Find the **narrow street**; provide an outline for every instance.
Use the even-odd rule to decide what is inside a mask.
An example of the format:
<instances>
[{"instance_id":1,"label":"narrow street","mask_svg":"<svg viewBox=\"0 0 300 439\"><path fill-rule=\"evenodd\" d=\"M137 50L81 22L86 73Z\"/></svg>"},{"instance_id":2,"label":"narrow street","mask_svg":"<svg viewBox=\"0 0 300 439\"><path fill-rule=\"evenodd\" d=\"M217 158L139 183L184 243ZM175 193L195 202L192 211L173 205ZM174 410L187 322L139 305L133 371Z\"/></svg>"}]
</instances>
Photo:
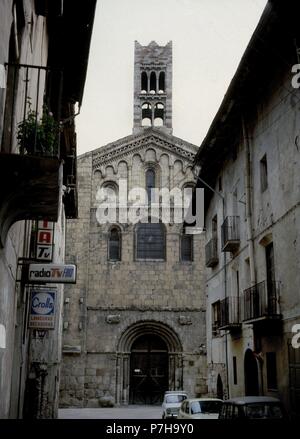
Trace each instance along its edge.
<instances>
[{"instance_id":1,"label":"narrow street","mask_svg":"<svg viewBox=\"0 0 300 439\"><path fill-rule=\"evenodd\" d=\"M161 406L147 405L130 405L124 407L102 408L77 408L59 409L59 419L161 419L162 411Z\"/></svg>"}]
</instances>

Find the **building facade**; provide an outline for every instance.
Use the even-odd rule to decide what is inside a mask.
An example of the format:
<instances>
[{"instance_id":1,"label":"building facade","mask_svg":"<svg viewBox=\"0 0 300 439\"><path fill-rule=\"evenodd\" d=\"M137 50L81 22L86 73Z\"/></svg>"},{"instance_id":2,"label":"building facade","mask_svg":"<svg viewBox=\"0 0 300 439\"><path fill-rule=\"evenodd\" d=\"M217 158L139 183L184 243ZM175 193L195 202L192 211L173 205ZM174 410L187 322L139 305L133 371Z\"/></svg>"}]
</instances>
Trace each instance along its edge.
<instances>
[{"instance_id":1,"label":"building facade","mask_svg":"<svg viewBox=\"0 0 300 439\"><path fill-rule=\"evenodd\" d=\"M147 47L135 42L134 100L134 123L133 134L78 157L79 219L67 223L67 259L77 265L78 276L76 285L65 288L63 355L62 380L60 390L62 406L98 406L128 404L160 403L164 390L184 389L191 395L206 395L205 300L203 271L198 269L204 262L202 235L188 236L183 231L183 218L178 222L174 216L176 209L182 214L182 209L175 201L171 204L169 221L164 221L161 208L157 207L157 199L152 199L151 188L166 189L194 187L195 181L191 168L198 147L172 136L172 42L163 47L152 41ZM119 200L116 217L112 217L106 222L101 220L102 204L108 199ZM149 197L141 202L138 209L133 209L138 218L133 222L130 212L142 196L138 188L144 189ZM127 198L127 203L121 201L121 194ZM107 189L103 199L102 189Z\"/></svg>"},{"instance_id":2,"label":"building facade","mask_svg":"<svg viewBox=\"0 0 300 439\"><path fill-rule=\"evenodd\" d=\"M200 168L198 186L205 188L205 196L207 303L208 387L209 394L229 397L244 395L264 395L280 397L291 413L299 415L300 400L299 388L300 352L291 342L295 333L294 326L300 322L299 270L299 258L300 252L299 229L299 156L298 139L300 127L299 122L299 86L293 77L293 65L298 64L297 45L299 41L299 30L294 18L299 12L299 8L270 0L247 48L220 108L197 155L195 162Z\"/></svg>"},{"instance_id":3,"label":"building facade","mask_svg":"<svg viewBox=\"0 0 300 439\"><path fill-rule=\"evenodd\" d=\"M28 280L28 265L32 262L64 264L65 217L75 218L77 214L76 177L76 145L74 121L75 103L81 103L87 64L88 51L95 8L95 1L87 1L85 13L74 2L55 0L51 2L40 0L3 0L0 5L0 396L0 418L43 417L49 418L57 416L59 375L61 354L63 287L57 284L55 307L55 324L52 330L29 327L30 294L33 287ZM73 73L76 68L78 74L75 79ZM74 38L74 28L79 36ZM81 31L88 24L88 30Z\"/></svg>"}]
</instances>

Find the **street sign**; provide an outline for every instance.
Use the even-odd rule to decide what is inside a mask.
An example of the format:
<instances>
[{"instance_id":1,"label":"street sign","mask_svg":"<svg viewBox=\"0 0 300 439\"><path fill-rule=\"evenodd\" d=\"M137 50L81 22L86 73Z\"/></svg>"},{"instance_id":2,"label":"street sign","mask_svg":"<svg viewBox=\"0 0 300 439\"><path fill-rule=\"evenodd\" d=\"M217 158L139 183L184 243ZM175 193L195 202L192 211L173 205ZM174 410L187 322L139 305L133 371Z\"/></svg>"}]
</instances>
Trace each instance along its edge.
<instances>
[{"instance_id":1,"label":"street sign","mask_svg":"<svg viewBox=\"0 0 300 439\"><path fill-rule=\"evenodd\" d=\"M76 265L52 264L29 264L29 270L28 279L30 283L76 283Z\"/></svg>"},{"instance_id":2,"label":"street sign","mask_svg":"<svg viewBox=\"0 0 300 439\"><path fill-rule=\"evenodd\" d=\"M36 288L31 290L30 307L29 321L28 324L29 328L40 329L54 329L55 325L55 316L56 298L57 290L52 288L43 289Z\"/></svg>"}]
</instances>

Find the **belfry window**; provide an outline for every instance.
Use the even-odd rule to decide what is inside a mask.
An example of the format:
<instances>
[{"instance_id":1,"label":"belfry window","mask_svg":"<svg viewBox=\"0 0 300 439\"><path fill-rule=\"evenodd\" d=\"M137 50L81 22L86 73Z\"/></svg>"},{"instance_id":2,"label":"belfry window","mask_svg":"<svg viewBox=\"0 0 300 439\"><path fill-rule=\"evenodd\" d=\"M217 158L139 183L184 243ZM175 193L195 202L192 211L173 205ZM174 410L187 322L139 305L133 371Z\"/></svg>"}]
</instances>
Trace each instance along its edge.
<instances>
[{"instance_id":1,"label":"belfry window","mask_svg":"<svg viewBox=\"0 0 300 439\"><path fill-rule=\"evenodd\" d=\"M147 93L146 92L148 91L148 77L146 72L142 72L141 77L141 92Z\"/></svg>"},{"instance_id":2,"label":"belfry window","mask_svg":"<svg viewBox=\"0 0 300 439\"><path fill-rule=\"evenodd\" d=\"M108 259L111 261L120 261L121 259L121 233L118 227L112 227L109 233L108 244Z\"/></svg>"},{"instance_id":3,"label":"belfry window","mask_svg":"<svg viewBox=\"0 0 300 439\"><path fill-rule=\"evenodd\" d=\"M159 93L165 92L165 74L164 72L160 72L159 77Z\"/></svg>"},{"instance_id":4,"label":"belfry window","mask_svg":"<svg viewBox=\"0 0 300 439\"><path fill-rule=\"evenodd\" d=\"M162 103L158 103L155 105L154 112L154 126L163 126L164 124L164 106Z\"/></svg>"},{"instance_id":5,"label":"belfry window","mask_svg":"<svg viewBox=\"0 0 300 439\"><path fill-rule=\"evenodd\" d=\"M151 126L152 124L152 108L150 103L147 102L142 104L142 126Z\"/></svg>"},{"instance_id":6,"label":"belfry window","mask_svg":"<svg viewBox=\"0 0 300 439\"><path fill-rule=\"evenodd\" d=\"M150 93L152 92L156 93L156 86L157 88L156 79L156 74L155 72L151 72L150 79Z\"/></svg>"},{"instance_id":7,"label":"belfry window","mask_svg":"<svg viewBox=\"0 0 300 439\"><path fill-rule=\"evenodd\" d=\"M139 223L136 227L136 260L165 260L165 226L161 223L150 223Z\"/></svg>"}]
</instances>

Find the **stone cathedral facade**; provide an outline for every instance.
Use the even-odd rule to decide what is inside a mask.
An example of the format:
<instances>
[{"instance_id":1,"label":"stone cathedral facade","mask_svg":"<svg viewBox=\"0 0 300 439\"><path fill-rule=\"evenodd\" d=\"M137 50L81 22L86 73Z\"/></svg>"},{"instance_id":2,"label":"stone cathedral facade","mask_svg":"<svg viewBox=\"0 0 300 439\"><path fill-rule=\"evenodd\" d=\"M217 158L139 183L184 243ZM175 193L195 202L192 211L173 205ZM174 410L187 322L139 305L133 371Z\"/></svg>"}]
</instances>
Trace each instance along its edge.
<instances>
[{"instance_id":1,"label":"stone cathedral facade","mask_svg":"<svg viewBox=\"0 0 300 439\"><path fill-rule=\"evenodd\" d=\"M141 222L119 221L119 215L115 220L103 224L99 220L99 189L106 188L116 199L125 186L128 192L137 187L144 188L149 195L151 188L166 189L192 187L196 181L191 168L198 147L172 135L172 41L163 47L152 41L147 47L135 42L134 94L134 119L133 134L78 157L78 170L79 218L68 222L67 231L67 260L77 264L78 273L77 284L65 287L63 361L60 393L62 406L94 407L107 405L160 403L164 391L184 389L192 396L206 395L205 289L203 236L184 234L183 224L174 221L174 205L169 222L161 222L160 209L157 210L157 221ZM150 209L148 199L146 212Z\"/></svg>"}]
</instances>

